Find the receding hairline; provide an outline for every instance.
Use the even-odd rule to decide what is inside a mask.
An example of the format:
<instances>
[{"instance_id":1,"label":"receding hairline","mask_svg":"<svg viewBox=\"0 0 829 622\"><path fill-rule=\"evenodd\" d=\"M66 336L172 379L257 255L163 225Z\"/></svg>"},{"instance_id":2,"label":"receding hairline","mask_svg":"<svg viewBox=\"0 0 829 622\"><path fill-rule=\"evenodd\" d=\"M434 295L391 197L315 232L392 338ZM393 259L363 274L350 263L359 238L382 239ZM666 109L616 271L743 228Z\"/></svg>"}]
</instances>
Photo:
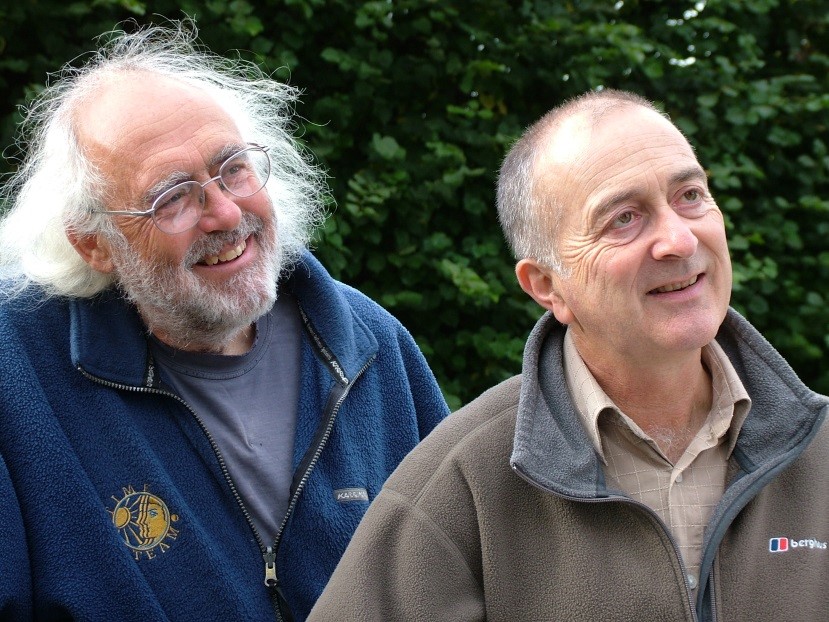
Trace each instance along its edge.
<instances>
[{"instance_id":1,"label":"receding hairline","mask_svg":"<svg viewBox=\"0 0 829 622\"><path fill-rule=\"evenodd\" d=\"M544 140L553 140L557 131L568 122L580 117L586 120L589 128L594 128L606 117L610 114L626 108L637 107L652 111L661 116L666 116L656 108L652 102L639 95L630 92L611 89L606 89L599 91L592 91L570 99L548 112L529 128L519 142L526 139L537 144Z\"/></svg>"},{"instance_id":2,"label":"receding hairline","mask_svg":"<svg viewBox=\"0 0 829 622\"><path fill-rule=\"evenodd\" d=\"M556 139L557 132L569 121L580 116L584 118L588 129L593 128L611 113L629 108L642 108L667 118L652 102L635 93L610 89L585 93L570 99L555 107L527 128L509 150L500 168L497 191L499 219L508 241L518 259L532 257L553 266L560 264L555 245L550 250L549 239L541 239L540 231L548 231L554 239L563 213L562 198L556 196L549 184L548 176L539 174L539 165ZM526 188L526 192L518 191L521 184Z\"/></svg>"},{"instance_id":3,"label":"receding hairline","mask_svg":"<svg viewBox=\"0 0 829 622\"><path fill-rule=\"evenodd\" d=\"M148 89L167 83L189 96L200 97L203 90L196 85L176 81L167 74L140 67L118 67L85 77L92 77L88 84L82 86L78 96L67 102L71 126L75 141L86 161L107 184L100 201L110 201L116 188L112 185L114 169L123 165L121 158L130 156L131 152L123 148L124 130L134 127L134 120L131 116L129 106ZM154 109L155 102L141 96L142 106L148 111Z\"/></svg>"},{"instance_id":4,"label":"receding hairline","mask_svg":"<svg viewBox=\"0 0 829 622\"><path fill-rule=\"evenodd\" d=\"M544 188L545 175L539 173L539 165L549 158L552 150L560 147L559 143L561 134L572 131L575 124L578 132L585 130L589 133L596 129L605 119L617 113L637 108L651 112L667 120L666 116L649 101L635 94L622 91L606 90L607 91L591 92L566 102L543 117L536 125L532 138L535 142L532 165L533 193L539 188L551 193L553 188ZM556 198L553 202L561 207L562 198ZM578 149L577 145L572 145L573 149Z\"/></svg>"},{"instance_id":5,"label":"receding hairline","mask_svg":"<svg viewBox=\"0 0 829 622\"><path fill-rule=\"evenodd\" d=\"M218 106L215 95L207 90L204 85L185 80L179 80L166 73L143 67L119 67L84 76L91 81L78 95L69 102L73 125L79 132L87 118L99 109L112 110L115 103L121 103L127 95L139 94L154 84L162 86L165 82L173 89L189 97L205 99Z\"/></svg>"}]
</instances>

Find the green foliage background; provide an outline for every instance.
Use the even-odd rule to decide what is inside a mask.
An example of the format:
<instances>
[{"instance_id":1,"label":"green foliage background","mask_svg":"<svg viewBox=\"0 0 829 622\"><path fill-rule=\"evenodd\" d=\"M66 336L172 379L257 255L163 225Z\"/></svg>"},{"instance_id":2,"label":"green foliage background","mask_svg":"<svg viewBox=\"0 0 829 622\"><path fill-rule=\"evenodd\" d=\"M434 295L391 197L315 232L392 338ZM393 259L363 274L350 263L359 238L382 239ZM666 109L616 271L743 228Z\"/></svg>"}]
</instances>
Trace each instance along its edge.
<instances>
[{"instance_id":1,"label":"green foliage background","mask_svg":"<svg viewBox=\"0 0 829 622\"><path fill-rule=\"evenodd\" d=\"M390 0L364 2L353 0L17 0L0 8L0 141L9 160L0 165L8 171L18 154L12 142L18 109L61 64L94 47L93 38L129 17L140 23L166 18L196 17L202 41L218 54L240 54L306 91L300 106L302 139L329 171L335 205L315 247L333 274L380 301L407 325L420 343L453 407L519 370L523 341L540 310L518 289L494 213L494 182L504 151L528 124L566 97L600 87L628 88L656 101L687 134L709 172L714 193L725 214L735 268L733 303L777 346L809 385L829 394L827 279L829 275L829 135L829 30L827 0L612 1Z\"/></svg>"}]
</instances>

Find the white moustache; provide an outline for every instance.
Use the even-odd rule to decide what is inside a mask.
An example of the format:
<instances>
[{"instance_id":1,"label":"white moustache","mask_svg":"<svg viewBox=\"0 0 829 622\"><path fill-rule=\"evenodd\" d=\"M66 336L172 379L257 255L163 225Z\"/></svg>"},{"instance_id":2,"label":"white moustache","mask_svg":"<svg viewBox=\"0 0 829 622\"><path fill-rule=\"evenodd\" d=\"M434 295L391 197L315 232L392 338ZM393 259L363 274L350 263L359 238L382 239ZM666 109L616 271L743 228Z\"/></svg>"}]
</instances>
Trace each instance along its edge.
<instances>
[{"instance_id":1,"label":"white moustache","mask_svg":"<svg viewBox=\"0 0 829 622\"><path fill-rule=\"evenodd\" d=\"M217 256L225 246L231 244L236 248L243 244L245 240L253 234L260 234L264 229L264 222L260 217L246 212L243 216L243 220L237 228L231 231L221 231L212 233L194 242L187 252L183 260L183 266L189 269L206 257Z\"/></svg>"}]
</instances>

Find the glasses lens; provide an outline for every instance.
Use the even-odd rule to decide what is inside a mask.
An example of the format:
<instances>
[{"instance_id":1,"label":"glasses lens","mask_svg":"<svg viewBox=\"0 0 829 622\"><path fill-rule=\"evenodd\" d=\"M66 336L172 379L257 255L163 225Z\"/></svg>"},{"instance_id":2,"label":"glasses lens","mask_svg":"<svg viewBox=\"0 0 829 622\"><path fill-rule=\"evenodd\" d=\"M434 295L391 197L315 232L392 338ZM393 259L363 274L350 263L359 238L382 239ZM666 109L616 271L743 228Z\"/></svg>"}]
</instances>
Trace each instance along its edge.
<instances>
[{"instance_id":1,"label":"glasses lens","mask_svg":"<svg viewBox=\"0 0 829 622\"><path fill-rule=\"evenodd\" d=\"M157 198L153 205L153 218L155 223L160 230L167 233L179 233L187 230L194 226L201 216L203 203L203 188L196 182L184 182L173 187Z\"/></svg>"},{"instance_id":2,"label":"glasses lens","mask_svg":"<svg viewBox=\"0 0 829 622\"><path fill-rule=\"evenodd\" d=\"M270 174L270 159L266 152L258 148L249 148L239 152L223 163L220 169L219 173L223 186L237 197L249 197L263 188Z\"/></svg>"}]
</instances>

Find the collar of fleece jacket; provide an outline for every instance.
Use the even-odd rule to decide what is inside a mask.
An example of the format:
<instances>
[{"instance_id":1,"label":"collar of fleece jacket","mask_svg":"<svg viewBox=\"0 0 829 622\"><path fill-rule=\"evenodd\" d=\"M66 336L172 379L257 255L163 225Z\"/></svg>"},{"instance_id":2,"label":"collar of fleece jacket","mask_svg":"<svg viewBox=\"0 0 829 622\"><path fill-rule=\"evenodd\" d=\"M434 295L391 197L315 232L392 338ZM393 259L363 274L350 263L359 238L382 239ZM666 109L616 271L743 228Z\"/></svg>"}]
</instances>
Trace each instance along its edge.
<instances>
[{"instance_id":1,"label":"collar of fleece jacket","mask_svg":"<svg viewBox=\"0 0 829 622\"><path fill-rule=\"evenodd\" d=\"M562 361L562 345L565 329L548 312L537 324L529 337L525 351L514 447L511 464L543 486L560 494L576 498L606 497L613 492L606 488L600 461L594 452L567 392L559 390L566 385ZM752 400L752 408L742 428L733 456L745 476L789 463L800 453L819 427L829 408L829 399L812 391L802 383L788 364L753 326L733 309L729 309L727 316L718 333L717 340L727 354Z\"/></svg>"},{"instance_id":2,"label":"collar of fleece jacket","mask_svg":"<svg viewBox=\"0 0 829 622\"><path fill-rule=\"evenodd\" d=\"M137 386L147 385L149 356L137 357L136 352L148 352L144 326L134 308L126 302L114 287L91 299L77 299L70 302L71 342L71 355L73 364L96 376L109 381ZM345 299L332 278L314 256L307 251L281 285L294 295L320 338L336 358L347 377L351 378L379 348L376 339Z\"/></svg>"}]
</instances>

